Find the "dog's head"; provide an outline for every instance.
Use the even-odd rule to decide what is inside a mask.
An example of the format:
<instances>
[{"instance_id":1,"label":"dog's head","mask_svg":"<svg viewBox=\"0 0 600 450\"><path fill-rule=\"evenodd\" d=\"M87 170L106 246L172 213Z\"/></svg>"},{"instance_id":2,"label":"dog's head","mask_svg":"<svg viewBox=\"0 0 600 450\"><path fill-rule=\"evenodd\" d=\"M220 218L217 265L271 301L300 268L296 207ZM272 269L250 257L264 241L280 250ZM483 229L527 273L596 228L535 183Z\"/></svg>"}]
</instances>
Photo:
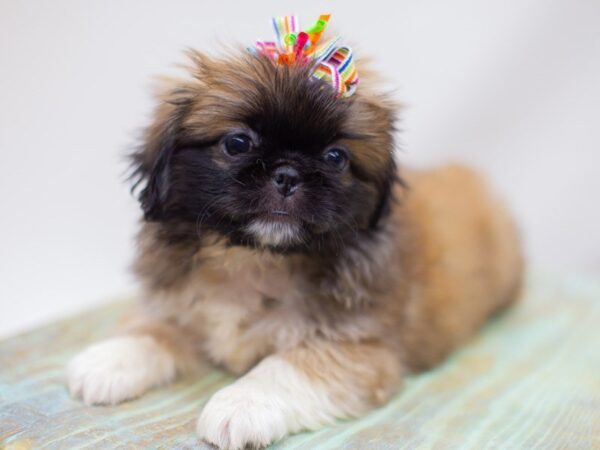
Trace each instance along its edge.
<instances>
[{"instance_id":1,"label":"dog's head","mask_svg":"<svg viewBox=\"0 0 600 450\"><path fill-rule=\"evenodd\" d=\"M134 168L141 184L140 199L146 220L176 225L186 223L200 231L211 231L227 239L230 243L267 248L274 251L315 250L338 245L357 231L373 229L385 213L396 174L393 153L394 106L384 96L367 94L363 86L351 98L337 98L331 86L310 76L312 66L304 64L287 66L277 65L266 58L242 54L216 60L192 51L190 80L171 81L159 100L152 125L147 129L142 147L134 155Z\"/></svg>"}]
</instances>

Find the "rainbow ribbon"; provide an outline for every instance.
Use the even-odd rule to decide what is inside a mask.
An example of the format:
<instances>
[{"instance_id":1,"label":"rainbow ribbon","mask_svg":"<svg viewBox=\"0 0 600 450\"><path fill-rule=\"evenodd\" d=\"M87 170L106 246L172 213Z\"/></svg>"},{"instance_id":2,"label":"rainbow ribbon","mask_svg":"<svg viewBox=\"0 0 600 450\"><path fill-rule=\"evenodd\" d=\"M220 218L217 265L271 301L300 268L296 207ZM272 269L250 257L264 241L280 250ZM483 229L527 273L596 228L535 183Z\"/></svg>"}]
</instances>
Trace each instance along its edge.
<instances>
[{"instance_id":1,"label":"rainbow ribbon","mask_svg":"<svg viewBox=\"0 0 600 450\"><path fill-rule=\"evenodd\" d=\"M295 15L275 17L272 21L276 36L276 41L257 41L254 48L248 49L253 53L267 57L276 63L290 65L296 63L315 62L315 70L311 76L331 84L338 97L348 97L354 94L359 81L351 49L346 46L337 46L340 37L331 38L321 43L322 35L330 18L330 14L322 14L312 26L301 32L298 19Z\"/></svg>"}]
</instances>

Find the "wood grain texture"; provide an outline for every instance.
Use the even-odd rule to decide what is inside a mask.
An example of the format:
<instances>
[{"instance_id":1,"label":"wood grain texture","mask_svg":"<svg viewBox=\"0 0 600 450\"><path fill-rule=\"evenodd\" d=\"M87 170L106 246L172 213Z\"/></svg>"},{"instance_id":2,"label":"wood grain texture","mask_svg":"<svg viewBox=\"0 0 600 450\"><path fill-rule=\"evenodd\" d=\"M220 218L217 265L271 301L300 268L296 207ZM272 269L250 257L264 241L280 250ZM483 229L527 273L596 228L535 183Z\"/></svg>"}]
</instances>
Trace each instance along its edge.
<instances>
[{"instance_id":1,"label":"wood grain texture","mask_svg":"<svg viewBox=\"0 0 600 450\"><path fill-rule=\"evenodd\" d=\"M413 449L417 448L456 449L600 449L600 281L580 276L549 277L537 275L529 278L524 300L507 313L496 319L479 335L437 369L410 377L403 391L387 405L356 421L343 422L317 432L293 436L271 447L275 449ZM201 407L213 392L233 381L233 377L207 366L197 375L165 388L152 391L141 399L112 407L88 407L70 398L65 387L64 367L68 359L90 343L108 337L129 303L120 302L0 342L0 449L112 449L116 448L173 449L206 449L211 448L196 441L194 423Z\"/></svg>"}]
</instances>

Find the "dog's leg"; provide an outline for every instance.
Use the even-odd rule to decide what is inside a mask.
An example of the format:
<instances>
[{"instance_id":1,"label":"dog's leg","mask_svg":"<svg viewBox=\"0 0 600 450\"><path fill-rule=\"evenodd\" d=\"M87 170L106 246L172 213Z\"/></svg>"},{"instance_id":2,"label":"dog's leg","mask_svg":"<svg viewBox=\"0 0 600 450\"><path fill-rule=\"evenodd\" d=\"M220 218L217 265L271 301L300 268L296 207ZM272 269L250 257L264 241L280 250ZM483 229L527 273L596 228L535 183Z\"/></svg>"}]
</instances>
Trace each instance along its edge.
<instances>
[{"instance_id":1,"label":"dog's leg","mask_svg":"<svg viewBox=\"0 0 600 450\"><path fill-rule=\"evenodd\" d=\"M306 429L316 429L339 418L355 417L386 401L401 383L401 365L398 356L382 346L372 343L367 344L312 342L280 354L274 354L264 359L247 374L231 385L217 392L204 407L197 424L197 430L200 437L222 449L242 449L246 447L262 447L291 433Z\"/></svg>"},{"instance_id":2,"label":"dog's leg","mask_svg":"<svg viewBox=\"0 0 600 450\"><path fill-rule=\"evenodd\" d=\"M124 334L100 342L89 347L70 361L67 372L69 390L74 397L80 397L88 404L114 404L137 397L152 387L170 382L179 374L191 369L197 361L197 356L190 344L177 327L166 323L154 321L144 321L128 327Z\"/></svg>"}]
</instances>

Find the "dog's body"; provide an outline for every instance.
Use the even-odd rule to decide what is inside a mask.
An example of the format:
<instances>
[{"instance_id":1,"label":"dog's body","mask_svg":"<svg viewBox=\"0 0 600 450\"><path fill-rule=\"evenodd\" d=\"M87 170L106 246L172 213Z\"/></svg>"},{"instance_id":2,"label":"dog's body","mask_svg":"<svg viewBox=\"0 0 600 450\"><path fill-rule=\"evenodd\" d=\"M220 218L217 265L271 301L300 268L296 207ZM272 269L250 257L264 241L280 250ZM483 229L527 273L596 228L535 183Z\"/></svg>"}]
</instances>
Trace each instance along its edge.
<instances>
[{"instance_id":1,"label":"dog's body","mask_svg":"<svg viewBox=\"0 0 600 450\"><path fill-rule=\"evenodd\" d=\"M394 166L392 147L393 107L382 98L358 97L340 119L362 138L345 137L351 168L340 166L337 147L333 158L337 173L313 166L312 173L323 177L311 185L303 156L284 156L303 178L299 193L285 193L282 200L258 182L260 171L247 178L228 149L226 159L213 142L202 147L202 154L172 149L167 162L162 161L165 146L179 119L189 130L205 130L207 118L201 114L215 113L216 102L208 109L197 89L189 83L169 92L175 96L161 105L144 147L136 158L147 185L141 200L148 220L142 226L135 269L145 288L141 309L121 336L91 347L70 363L69 380L71 391L89 403L114 403L137 396L153 386L173 380L177 374L191 373L200 354L243 377L214 395L206 404L198 422L199 436L222 448L259 447L303 429L315 429L338 418L356 417L387 400L400 386L403 373L432 367L472 334L490 315L514 301L520 288L522 268L517 233L502 205L489 193L480 178L468 169L451 166L428 172L403 171L401 183ZM242 214L229 203L210 213L210 201L184 199L187 166L203 172L210 165L210 171L223 170L248 189L260 185L260 200L243 200L249 205L268 200L286 208L286 218ZM234 93L210 83L210 73L226 69L195 54L200 70L195 76L208 88L208 100L219 92L221 102L233 102ZM248 58L245 76L255 80L280 69ZM276 140L283 146L260 122L249 126L262 139L256 149ZM256 154L250 163L272 174L267 153ZM345 101L318 98L305 110L298 99L292 111L314 111L322 102ZM224 125L225 114L214 128L238 129L240 125ZM300 204L313 190L324 193ZM333 219L337 198L343 207ZM291 113L274 102L281 116ZM218 185L228 196L235 188ZM314 135L306 129L295 140ZM337 114L329 104L323 114ZM285 96L293 97L295 92L286 86ZM286 82L295 76L288 71L283 78ZM230 145L246 150L239 140ZM314 208L316 219L305 217ZM154 184L168 179L168 187ZM288 221L287 212L300 218ZM194 91L194 101L184 97Z\"/></svg>"}]
</instances>

